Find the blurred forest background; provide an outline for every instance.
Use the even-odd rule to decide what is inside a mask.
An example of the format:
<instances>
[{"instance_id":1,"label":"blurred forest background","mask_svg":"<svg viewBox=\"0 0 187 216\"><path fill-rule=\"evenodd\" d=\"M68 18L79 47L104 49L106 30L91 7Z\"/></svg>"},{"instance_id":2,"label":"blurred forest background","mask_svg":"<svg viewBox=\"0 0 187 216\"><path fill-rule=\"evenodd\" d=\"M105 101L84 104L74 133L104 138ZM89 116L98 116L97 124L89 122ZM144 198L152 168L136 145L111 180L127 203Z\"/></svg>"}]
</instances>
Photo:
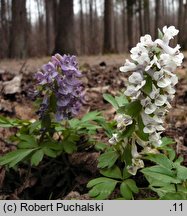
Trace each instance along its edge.
<instances>
[{"instance_id":1,"label":"blurred forest background","mask_svg":"<svg viewBox=\"0 0 187 216\"><path fill-rule=\"evenodd\" d=\"M175 25L180 31L176 42L181 45L183 50L187 49L187 0L0 0L0 58L20 58L51 55L56 52L83 55L89 55L105 53L123 53L127 51L138 42L140 36L146 34L151 34L153 38L157 37L157 29L161 28L165 25Z\"/></svg>"}]
</instances>

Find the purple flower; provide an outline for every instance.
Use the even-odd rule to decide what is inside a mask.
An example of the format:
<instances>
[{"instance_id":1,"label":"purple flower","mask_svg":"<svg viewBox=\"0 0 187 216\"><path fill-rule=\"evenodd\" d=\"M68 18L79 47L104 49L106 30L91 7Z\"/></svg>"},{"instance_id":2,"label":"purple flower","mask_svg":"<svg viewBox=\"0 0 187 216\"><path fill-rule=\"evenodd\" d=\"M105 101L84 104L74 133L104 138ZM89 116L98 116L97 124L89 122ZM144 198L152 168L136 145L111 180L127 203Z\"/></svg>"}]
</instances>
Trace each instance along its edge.
<instances>
[{"instance_id":1,"label":"purple flower","mask_svg":"<svg viewBox=\"0 0 187 216\"><path fill-rule=\"evenodd\" d=\"M83 93L83 89L82 84L78 78L82 76L78 68L78 64L75 56L65 55L62 56L57 54L52 57L50 62L42 66L42 71L39 71L35 76L36 80L37 80L39 85L43 87L41 91L48 95L43 97L48 99L47 104L43 102L40 108L40 112L44 113L48 112L48 113L55 110L55 114L57 121L64 119L70 118L78 114L82 104L84 96ZM55 97L56 105L55 109L50 108L50 101L51 96Z\"/></svg>"}]
</instances>

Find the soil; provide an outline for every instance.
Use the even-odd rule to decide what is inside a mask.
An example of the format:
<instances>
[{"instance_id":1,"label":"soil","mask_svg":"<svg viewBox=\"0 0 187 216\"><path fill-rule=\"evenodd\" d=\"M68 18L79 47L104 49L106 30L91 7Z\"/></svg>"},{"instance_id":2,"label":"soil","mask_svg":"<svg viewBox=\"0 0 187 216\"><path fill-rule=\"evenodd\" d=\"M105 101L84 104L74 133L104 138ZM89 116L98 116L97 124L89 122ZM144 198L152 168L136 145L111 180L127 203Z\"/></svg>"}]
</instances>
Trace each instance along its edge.
<instances>
[{"instance_id":1,"label":"soil","mask_svg":"<svg viewBox=\"0 0 187 216\"><path fill-rule=\"evenodd\" d=\"M58 158L51 160L47 158L37 167L32 168L24 165L20 166L17 170L10 170L6 172L4 167L0 167L0 199L89 199L88 192L86 185L89 180L99 175L97 167L97 160L99 153L92 150L88 152L78 152L66 158L70 165ZM103 100L102 93L108 93L115 95L124 88L127 78L126 74L119 72L119 68L124 62L127 55L109 55L107 56L99 56L81 57L78 59L80 63L80 69L84 75L82 79L85 87L85 103L80 113L80 117L87 112L94 110L102 111L103 115L109 120L114 118L115 110L107 103ZM5 60L0 63L0 93L0 115L6 116L12 118L29 119L29 120L37 118L30 93L34 87L33 75L41 66L49 60L49 56L44 58L23 60ZM182 67L176 71L179 77L179 82L177 86L177 91L173 106L166 119L166 130L163 134L175 138L176 144L176 153L184 157L184 165L187 165L187 87L187 61L185 60ZM16 129L6 129L0 128L0 155L17 148L6 140L9 136L15 134ZM18 87L14 93L8 94L4 90L4 83L10 82L14 77L22 75L21 83L17 83ZM102 134L98 133L98 138L107 142L107 138ZM187 53L184 54L187 58Z\"/></svg>"}]
</instances>

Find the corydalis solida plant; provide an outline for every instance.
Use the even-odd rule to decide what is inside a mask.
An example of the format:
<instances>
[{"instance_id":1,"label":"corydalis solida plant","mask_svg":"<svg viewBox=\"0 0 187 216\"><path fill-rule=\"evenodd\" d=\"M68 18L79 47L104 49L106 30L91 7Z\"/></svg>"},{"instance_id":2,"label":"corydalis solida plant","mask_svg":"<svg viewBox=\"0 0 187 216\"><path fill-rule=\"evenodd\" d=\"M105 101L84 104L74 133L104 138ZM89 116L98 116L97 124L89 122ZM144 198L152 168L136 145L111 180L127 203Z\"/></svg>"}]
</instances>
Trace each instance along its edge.
<instances>
[{"instance_id":1,"label":"corydalis solida plant","mask_svg":"<svg viewBox=\"0 0 187 216\"><path fill-rule=\"evenodd\" d=\"M78 114L80 108L83 101L83 88L81 83L78 78L82 76L78 68L78 64L75 56L65 55L61 56L60 54L56 54L56 55L52 57L50 62L42 66L41 70L35 76L36 80L37 80L40 87L40 91L44 93L43 100L40 107L39 114L41 118L47 115L51 112L55 113L56 120L59 121L65 119L69 119L74 116Z\"/></svg>"},{"instance_id":2,"label":"corydalis solida plant","mask_svg":"<svg viewBox=\"0 0 187 216\"><path fill-rule=\"evenodd\" d=\"M160 38L153 41L150 35L146 35L140 38L140 42L135 47L130 50L132 61L126 60L124 66L120 67L120 71L125 73L128 72L132 72L128 79L127 88L124 93L128 98L130 103L136 107L136 113L131 114L129 115L128 109L116 116L118 132L108 141L112 144L116 144L122 142L124 146L131 144L131 148L132 164L127 166L128 172L135 175L138 169L144 167L144 163L142 159L142 156L147 153L158 153L156 148L162 145L161 134L164 130L163 123L166 114L171 107L170 102L174 99L175 90L174 86L177 84L178 80L177 76L173 73L179 65L181 66L184 55L179 51L180 47L178 44L175 48L170 47L169 43L171 39L179 33L178 32L173 25L167 28L166 25L163 29L163 33L160 32ZM131 137L127 138L120 135L131 125L134 125L134 130ZM140 146L141 151L138 152L137 146Z\"/></svg>"},{"instance_id":3,"label":"corydalis solida plant","mask_svg":"<svg viewBox=\"0 0 187 216\"><path fill-rule=\"evenodd\" d=\"M117 187L122 199L134 199L134 194L138 194L139 190L151 190L157 193L158 196L154 195L154 198L165 199L187 199L187 168L181 165L183 161L182 157L177 157L174 149L168 145L175 143L172 139L165 137L161 138L161 134L164 129L163 125L165 116L168 111L171 107L170 103L174 97L175 91L174 87L178 81L177 76L173 73L177 67L181 65L184 55L179 51L180 47L178 44L174 49L169 46L169 41L179 33L173 26L163 28L163 33L159 31L160 38L153 41L150 35L146 35L140 38L140 42L135 47L131 49L131 61L126 60L124 66L120 67L120 71L125 72L130 72L127 83L127 87L123 95L113 97L112 95L105 94L103 98L113 105L117 113L115 120L117 127L113 132L113 137L109 140L110 146L100 156L98 166L103 177L100 177L90 181L87 186L90 190L89 195L96 199L107 199ZM139 177L142 177L142 173L147 181L144 186ZM130 178L133 174L136 178Z\"/></svg>"}]
</instances>

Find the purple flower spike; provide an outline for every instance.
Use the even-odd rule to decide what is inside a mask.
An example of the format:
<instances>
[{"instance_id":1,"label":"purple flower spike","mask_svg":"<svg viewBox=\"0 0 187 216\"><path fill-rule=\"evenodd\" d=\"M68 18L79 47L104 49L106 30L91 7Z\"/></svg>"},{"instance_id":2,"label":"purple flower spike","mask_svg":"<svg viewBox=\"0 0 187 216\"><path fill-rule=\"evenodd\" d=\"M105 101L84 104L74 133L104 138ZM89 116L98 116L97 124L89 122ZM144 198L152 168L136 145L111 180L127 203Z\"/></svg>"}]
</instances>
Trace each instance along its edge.
<instances>
[{"instance_id":1,"label":"purple flower spike","mask_svg":"<svg viewBox=\"0 0 187 216\"><path fill-rule=\"evenodd\" d=\"M46 92L44 98L50 99L52 96L56 98L56 106L55 110L56 110L55 116L57 121L60 121L64 119L70 118L78 114L84 97L82 84L78 78L82 76L81 72L78 69L78 64L75 56L56 54L52 57L50 62L42 66L42 70L35 75L35 79L39 82L37 83L43 87L41 91ZM50 103L47 99L47 103L43 102L41 105L40 111L42 111L42 113L51 112L51 108L49 106Z\"/></svg>"}]
</instances>

